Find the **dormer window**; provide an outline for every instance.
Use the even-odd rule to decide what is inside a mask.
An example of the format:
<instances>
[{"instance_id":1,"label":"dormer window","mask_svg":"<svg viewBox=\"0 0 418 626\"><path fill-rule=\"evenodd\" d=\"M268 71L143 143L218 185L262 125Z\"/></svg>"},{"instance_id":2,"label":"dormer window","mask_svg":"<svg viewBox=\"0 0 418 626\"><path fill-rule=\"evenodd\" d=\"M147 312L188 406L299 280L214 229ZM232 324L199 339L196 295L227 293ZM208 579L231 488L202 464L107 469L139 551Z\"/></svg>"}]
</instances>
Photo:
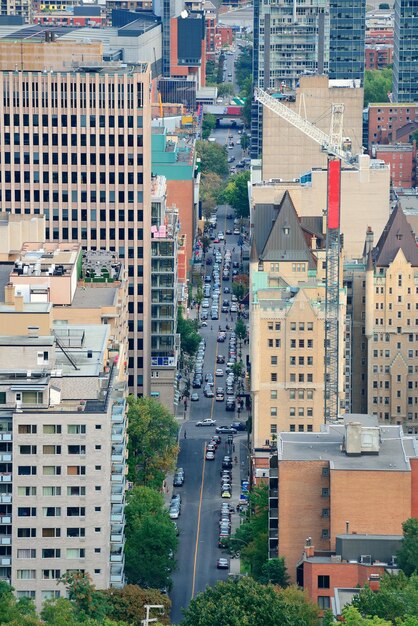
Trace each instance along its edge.
<instances>
[{"instance_id":1,"label":"dormer window","mask_svg":"<svg viewBox=\"0 0 418 626\"><path fill-rule=\"evenodd\" d=\"M289 235L290 233L290 228L287 226L283 226L283 231L284 235Z\"/></svg>"}]
</instances>

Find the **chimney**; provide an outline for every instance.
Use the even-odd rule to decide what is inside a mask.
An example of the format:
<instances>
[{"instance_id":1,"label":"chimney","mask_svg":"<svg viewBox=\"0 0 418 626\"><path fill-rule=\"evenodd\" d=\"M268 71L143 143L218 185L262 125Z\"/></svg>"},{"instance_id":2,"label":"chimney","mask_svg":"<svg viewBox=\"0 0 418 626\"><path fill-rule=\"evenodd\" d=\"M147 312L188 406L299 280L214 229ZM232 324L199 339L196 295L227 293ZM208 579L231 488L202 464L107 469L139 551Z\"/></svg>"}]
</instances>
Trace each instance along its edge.
<instances>
[{"instance_id":1,"label":"chimney","mask_svg":"<svg viewBox=\"0 0 418 626\"><path fill-rule=\"evenodd\" d=\"M5 304L11 305L14 304L15 300L15 288L13 284L12 283L8 283L5 287Z\"/></svg>"},{"instance_id":2,"label":"chimney","mask_svg":"<svg viewBox=\"0 0 418 626\"><path fill-rule=\"evenodd\" d=\"M311 250L313 251L317 249L317 238L314 234L311 238Z\"/></svg>"},{"instance_id":3,"label":"chimney","mask_svg":"<svg viewBox=\"0 0 418 626\"><path fill-rule=\"evenodd\" d=\"M24 300L23 296L19 291L15 296L15 312L23 312L23 308Z\"/></svg>"},{"instance_id":4,"label":"chimney","mask_svg":"<svg viewBox=\"0 0 418 626\"><path fill-rule=\"evenodd\" d=\"M312 544L312 539L313 538L309 537L305 540L304 552L305 558L309 558L314 556L315 552L314 550L314 546Z\"/></svg>"}]
</instances>

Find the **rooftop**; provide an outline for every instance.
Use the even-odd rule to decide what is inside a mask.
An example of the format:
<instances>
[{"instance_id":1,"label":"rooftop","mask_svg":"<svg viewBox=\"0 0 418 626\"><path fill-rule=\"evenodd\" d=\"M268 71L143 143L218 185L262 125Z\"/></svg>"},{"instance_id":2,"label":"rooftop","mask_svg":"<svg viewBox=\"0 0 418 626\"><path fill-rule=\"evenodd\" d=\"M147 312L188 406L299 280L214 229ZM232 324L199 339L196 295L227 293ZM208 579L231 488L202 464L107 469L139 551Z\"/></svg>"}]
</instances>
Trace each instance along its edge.
<instances>
[{"instance_id":1,"label":"rooftop","mask_svg":"<svg viewBox=\"0 0 418 626\"><path fill-rule=\"evenodd\" d=\"M410 471L409 458L418 456L418 444L410 437L403 436L402 426L383 426L379 427L380 437L380 449L378 454L363 454L349 457L342 448L345 435L345 425L324 425L320 433L279 433L278 438L278 460L299 461L328 461L332 470L351 470Z\"/></svg>"},{"instance_id":2,"label":"rooftop","mask_svg":"<svg viewBox=\"0 0 418 626\"><path fill-rule=\"evenodd\" d=\"M89 308L108 307L116 305L118 288L105 283L100 286L91 287L87 285L77 287L71 306L75 308Z\"/></svg>"},{"instance_id":3,"label":"rooftop","mask_svg":"<svg viewBox=\"0 0 418 626\"><path fill-rule=\"evenodd\" d=\"M18 259L17 259L9 276L58 276L71 275L79 253L81 248L80 244L76 243L72 244L54 243L37 243L27 242L23 246Z\"/></svg>"},{"instance_id":4,"label":"rooftop","mask_svg":"<svg viewBox=\"0 0 418 626\"><path fill-rule=\"evenodd\" d=\"M52 303L46 302L32 302L30 303L23 303L22 308L22 313L30 313L34 314L41 313L49 313L52 307ZM0 304L0 313L16 313L16 304L5 304L4 302ZM3 298L4 296L4 288L3 290Z\"/></svg>"}]
</instances>

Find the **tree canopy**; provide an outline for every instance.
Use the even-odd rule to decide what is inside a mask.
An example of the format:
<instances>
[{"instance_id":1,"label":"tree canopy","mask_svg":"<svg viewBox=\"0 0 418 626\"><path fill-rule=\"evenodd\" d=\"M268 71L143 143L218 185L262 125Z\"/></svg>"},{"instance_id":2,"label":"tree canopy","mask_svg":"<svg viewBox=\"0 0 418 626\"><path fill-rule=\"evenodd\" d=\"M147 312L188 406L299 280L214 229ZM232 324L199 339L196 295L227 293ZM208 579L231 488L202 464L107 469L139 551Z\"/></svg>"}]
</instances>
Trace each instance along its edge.
<instances>
[{"instance_id":1,"label":"tree canopy","mask_svg":"<svg viewBox=\"0 0 418 626\"><path fill-rule=\"evenodd\" d=\"M177 327L177 331L180 335L181 350L187 354L193 356L197 351L201 339L197 329L198 328L196 320L188 320L183 317L183 311L181 307L179 307L178 312Z\"/></svg>"},{"instance_id":2,"label":"tree canopy","mask_svg":"<svg viewBox=\"0 0 418 626\"><path fill-rule=\"evenodd\" d=\"M196 141L196 148L197 154L201 161L201 171L203 176L209 173L216 174L220 176L226 176L229 172L227 160L227 151L224 145L222 146L215 142L201 141Z\"/></svg>"},{"instance_id":3,"label":"tree canopy","mask_svg":"<svg viewBox=\"0 0 418 626\"><path fill-rule=\"evenodd\" d=\"M366 70L365 74L364 95L364 102L366 107L370 103L379 103L388 102L389 100L388 94L392 92L393 81L391 68L385 68L381 70Z\"/></svg>"},{"instance_id":4,"label":"tree canopy","mask_svg":"<svg viewBox=\"0 0 418 626\"><path fill-rule=\"evenodd\" d=\"M131 395L128 399L129 408L128 413L129 456L128 460L129 468L129 477L135 484L148 486L156 489L160 489L166 473L174 467L178 451L177 437L178 425L173 415L160 403L154 399L148 397L138 398Z\"/></svg>"},{"instance_id":5,"label":"tree canopy","mask_svg":"<svg viewBox=\"0 0 418 626\"><path fill-rule=\"evenodd\" d=\"M245 218L249 217L249 205L248 186L248 182L250 179L250 171L246 171L235 175L230 178L227 185L221 194L220 200L224 203L230 205L234 208L236 216L239 218Z\"/></svg>"},{"instance_id":6,"label":"tree canopy","mask_svg":"<svg viewBox=\"0 0 418 626\"><path fill-rule=\"evenodd\" d=\"M168 512L164 507L164 503L162 495L146 487L137 487L129 494L126 509L126 527L125 570L128 581L146 588L160 589L171 586L171 574L175 567L174 555L178 542L174 525L170 519Z\"/></svg>"},{"instance_id":7,"label":"tree canopy","mask_svg":"<svg viewBox=\"0 0 418 626\"><path fill-rule=\"evenodd\" d=\"M235 77L240 89L246 88L248 77L252 76L253 49L252 46L246 46L244 47L240 47L240 53L235 62Z\"/></svg>"},{"instance_id":8,"label":"tree canopy","mask_svg":"<svg viewBox=\"0 0 418 626\"><path fill-rule=\"evenodd\" d=\"M212 114L206 114L203 116L202 127L202 138L207 140L210 135L212 130L215 128L216 124L216 117Z\"/></svg>"},{"instance_id":9,"label":"tree canopy","mask_svg":"<svg viewBox=\"0 0 418 626\"><path fill-rule=\"evenodd\" d=\"M402 544L397 556L399 566L408 577L413 573L418 574L418 519L414 518L410 518L404 522L402 526L403 530L403 539Z\"/></svg>"},{"instance_id":10,"label":"tree canopy","mask_svg":"<svg viewBox=\"0 0 418 626\"><path fill-rule=\"evenodd\" d=\"M222 97L235 94L234 93L234 85L231 83L223 83L218 86L218 97Z\"/></svg>"},{"instance_id":11,"label":"tree canopy","mask_svg":"<svg viewBox=\"0 0 418 626\"><path fill-rule=\"evenodd\" d=\"M363 617L374 616L388 621L394 624L398 625L397 619L401 625L401 620L412 618L418 619L418 576L414 574L408 578L402 571L398 575L392 574L387 574L381 579L379 590L373 591L367 586L353 599L352 604L360 613Z\"/></svg>"},{"instance_id":12,"label":"tree canopy","mask_svg":"<svg viewBox=\"0 0 418 626\"><path fill-rule=\"evenodd\" d=\"M236 626L253 626L257 625L270 626L319 626L318 608L307 599L303 592L295 588L291 590L281 590L271 585L261 585L250 577L243 577L239 579L230 579L225 582L218 582L215 586L207 588L205 592L199 594L191 602L186 610L181 626Z\"/></svg>"}]
</instances>

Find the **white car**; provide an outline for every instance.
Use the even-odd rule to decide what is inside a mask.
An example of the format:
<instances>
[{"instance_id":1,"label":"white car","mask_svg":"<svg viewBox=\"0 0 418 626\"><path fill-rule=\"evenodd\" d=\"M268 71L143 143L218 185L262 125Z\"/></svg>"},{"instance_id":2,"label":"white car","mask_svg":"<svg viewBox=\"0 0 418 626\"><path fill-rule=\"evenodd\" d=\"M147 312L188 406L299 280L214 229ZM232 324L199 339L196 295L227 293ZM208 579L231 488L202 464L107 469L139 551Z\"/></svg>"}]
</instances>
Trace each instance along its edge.
<instances>
[{"instance_id":1,"label":"white car","mask_svg":"<svg viewBox=\"0 0 418 626\"><path fill-rule=\"evenodd\" d=\"M203 300L201 305L203 309L205 309L209 308L209 300L207 299L205 299Z\"/></svg>"},{"instance_id":2,"label":"white car","mask_svg":"<svg viewBox=\"0 0 418 626\"><path fill-rule=\"evenodd\" d=\"M212 426L216 425L216 420L214 420L210 418L206 418L206 419L199 421L196 424L197 427Z\"/></svg>"},{"instance_id":3,"label":"white car","mask_svg":"<svg viewBox=\"0 0 418 626\"><path fill-rule=\"evenodd\" d=\"M230 307L230 312L232 313L237 312L237 305L236 303L232 303Z\"/></svg>"},{"instance_id":4,"label":"white car","mask_svg":"<svg viewBox=\"0 0 418 626\"><path fill-rule=\"evenodd\" d=\"M219 232L218 235L218 239L221 241L225 240L224 239L224 234L223 232Z\"/></svg>"},{"instance_id":5,"label":"white car","mask_svg":"<svg viewBox=\"0 0 418 626\"><path fill-rule=\"evenodd\" d=\"M224 372L223 369L219 368L217 368L215 372L215 376L218 377L222 377L224 376Z\"/></svg>"},{"instance_id":6,"label":"white car","mask_svg":"<svg viewBox=\"0 0 418 626\"><path fill-rule=\"evenodd\" d=\"M213 460L215 459L215 455L213 451L207 451L206 454L206 460Z\"/></svg>"},{"instance_id":7,"label":"white car","mask_svg":"<svg viewBox=\"0 0 418 626\"><path fill-rule=\"evenodd\" d=\"M240 235L240 229L238 228L234 228L233 234L236 235Z\"/></svg>"}]
</instances>

